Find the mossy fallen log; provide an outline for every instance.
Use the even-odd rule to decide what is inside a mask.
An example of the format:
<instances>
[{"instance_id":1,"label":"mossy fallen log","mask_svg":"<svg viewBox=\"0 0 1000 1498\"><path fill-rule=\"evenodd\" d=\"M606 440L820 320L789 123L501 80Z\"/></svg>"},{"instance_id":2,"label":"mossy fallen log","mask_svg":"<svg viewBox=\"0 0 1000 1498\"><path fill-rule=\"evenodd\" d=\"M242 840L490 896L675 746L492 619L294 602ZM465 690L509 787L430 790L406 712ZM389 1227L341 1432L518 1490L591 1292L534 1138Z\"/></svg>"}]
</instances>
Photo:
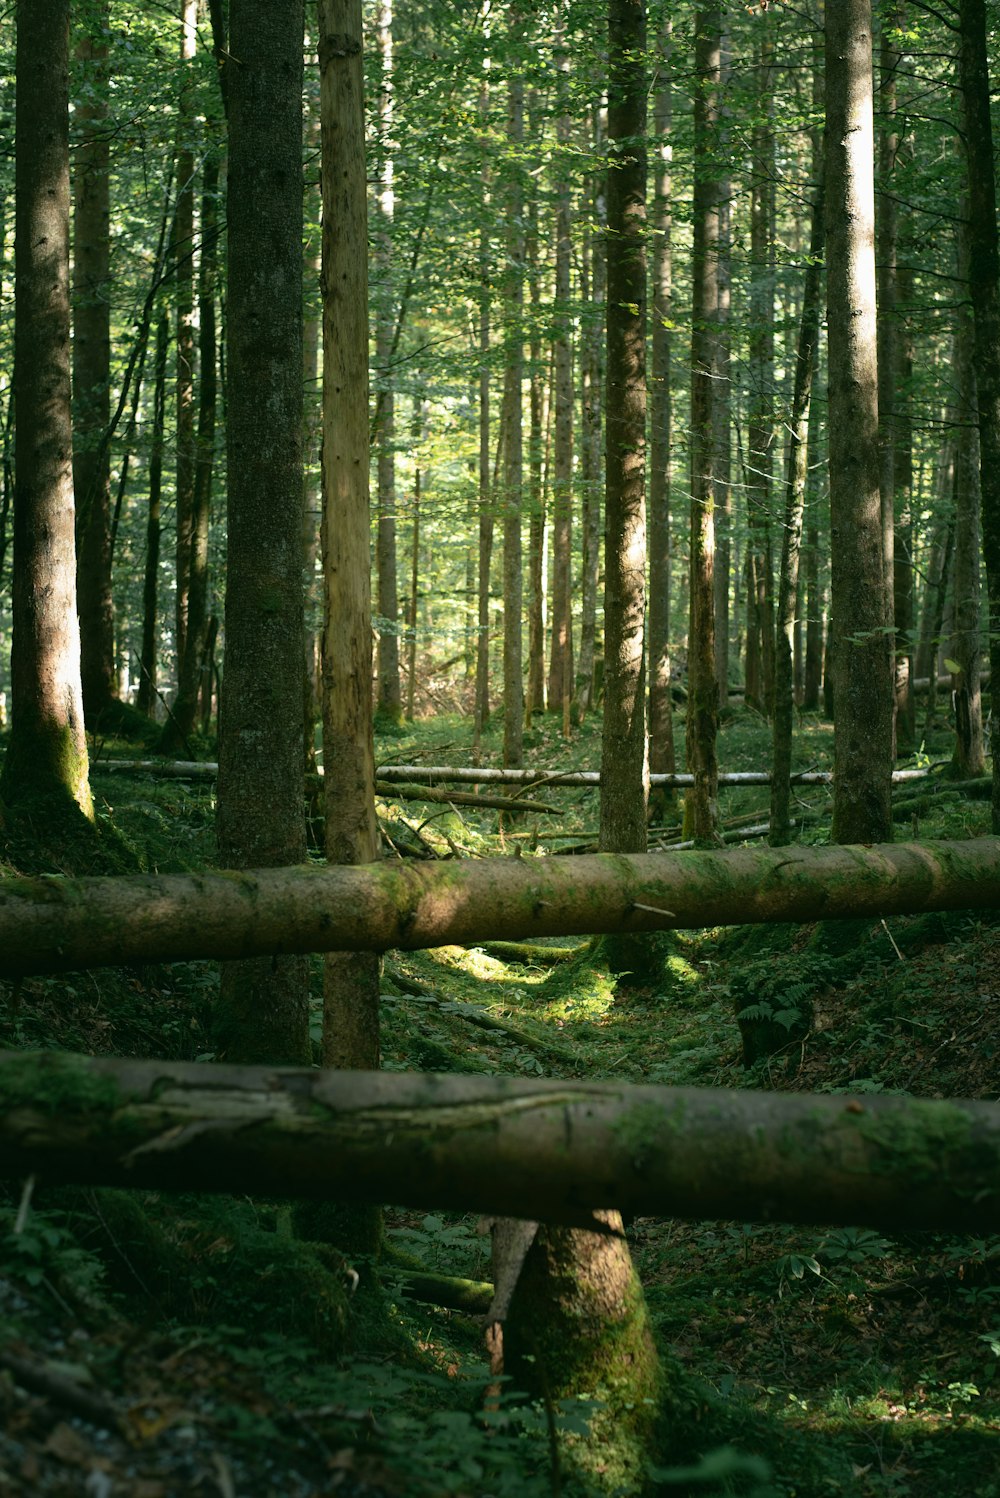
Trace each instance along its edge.
<instances>
[{"instance_id":1,"label":"mossy fallen log","mask_svg":"<svg viewBox=\"0 0 1000 1498\"><path fill-rule=\"evenodd\" d=\"M894 1096L845 1097L451 1075L341 1072L101 1059L46 1053L0 1052L0 1175L15 1179L34 1174L49 1182L317 1198L452 1209L587 1226L601 1209L694 1219L778 1220L985 1233L1000 1232L1000 1104L971 1101L938 1102Z\"/></svg>"},{"instance_id":2,"label":"mossy fallen log","mask_svg":"<svg viewBox=\"0 0 1000 1498\"><path fill-rule=\"evenodd\" d=\"M784 849L754 848L645 854L381 863L355 867L311 865L250 871L73 879L52 876L0 879L0 976L199 958L231 959L290 952L412 949L487 941L709 927L772 921L797 922L969 908L1000 908L1000 839L986 837L965 841Z\"/></svg>"}]
</instances>

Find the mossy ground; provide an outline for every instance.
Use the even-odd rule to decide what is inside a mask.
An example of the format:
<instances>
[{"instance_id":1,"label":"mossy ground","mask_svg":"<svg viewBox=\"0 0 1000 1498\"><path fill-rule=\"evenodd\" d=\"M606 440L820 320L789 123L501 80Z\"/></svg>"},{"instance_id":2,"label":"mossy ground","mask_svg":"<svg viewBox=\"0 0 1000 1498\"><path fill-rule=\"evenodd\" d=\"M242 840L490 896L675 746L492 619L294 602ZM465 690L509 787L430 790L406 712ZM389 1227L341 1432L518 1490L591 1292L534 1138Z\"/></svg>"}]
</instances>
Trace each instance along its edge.
<instances>
[{"instance_id":1,"label":"mossy ground","mask_svg":"<svg viewBox=\"0 0 1000 1498\"><path fill-rule=\"evenodd\" d=\"M471 1218L387 1210L380 1293L334 1250L296 1237L292 1210L278 1203L52 1190L41 1184L15 1236L21 1188L8 1188L0 1207L0 1301L9 1340L50 1362L70 1363L129 1412L131 1446L99 1446L85 1424L76 1431L92 1454L170 1484L192 1452L220 1453L240 1492L322 1493L339 1472L355 1493L551 1493L550 1417L556 1415L563 1494L614 1492L608 1435L585 1402L552 1412L502 1399L482 1425L488 1379L478 1326L462 1315L405 1299L402 1263L480 1281L489 1275L488 1243ZM830 1495L989 1498L1000 1493L1000 1240L716 1223L637 1219L627 1231L665 1363L659 1491L812 1498ZM584 940L571 962L512 961L472 948L389 955L383 975L383 1050L386 1067L833 1091L905 1091L928 1097L998 1096L1000 927L982 912L899 920L677 934L660 942L656 970L625 986ZM203 963L0 983L0 1044L208 1060L214 966ZM212 787L96 773L92 779L101 814L143 868L195 869L213 858ZM571 850L596 841L597 801L592 791L559 790L559 818L387 803L381 815L440 856ZM18 1494L55 1464L66 1412L0 1378L0 1405L9 1434L0 1456ZM467 721L436 719L379 744L379 761L441 763L467 756ZM809 1027L747 1072L734 1011L756 1005L811 1014ZM927 803L899 835L962 837L988 832L989 803L955 796ZM539 767L598 764L600 732L593 718L564 743L555 720L537 719L530 754ZM728 717L719 754L725 769L758 769L770 758L766 725L742 712ZM766 820L766 787L723 792L727 822ZM797 765L827 765L830 727L805 719L797 735ZM797 798L817 817L801 834L812 843L827 839L828 792L815 788ZM322 963L314 959L312 986L318 1034ZM679 837L676 807L653 841ZM499 733L486 739L484 763L499 762ZM30 868L25 848L13 848L7 863ZM929 755L948 758L946 735Z\"/></svg>"}]
</instances>

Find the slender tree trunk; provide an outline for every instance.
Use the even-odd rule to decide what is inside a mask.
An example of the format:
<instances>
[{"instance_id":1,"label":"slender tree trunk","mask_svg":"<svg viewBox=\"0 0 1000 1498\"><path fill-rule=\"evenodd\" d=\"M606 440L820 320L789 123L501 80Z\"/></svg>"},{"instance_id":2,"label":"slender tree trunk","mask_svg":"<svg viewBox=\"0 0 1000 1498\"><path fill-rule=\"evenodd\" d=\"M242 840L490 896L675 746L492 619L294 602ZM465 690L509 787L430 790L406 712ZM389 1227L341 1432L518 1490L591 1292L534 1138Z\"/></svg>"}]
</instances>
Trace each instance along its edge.
<instances>
[{"instance_id":1,"label":"slender tree trunk","mask_svg":"<svg viewBox=\"0 0 1000 1498\"><path fill-rule=\"evenodd\" d=\"M181 70L178 102L176 168L177 196L171 247L175 284L176 373L175 378L176 420L176 467L175 490L176 537L175 648L176 669L180 672L187 641L196 451L194 389L195 342L194 323L194 252L195 110L193 62L196 53L198 0L180 0L180 48Z\"/></svg>"},{"instance_id":2,"label":"slender tree trunk","mask_svg":"<svg viewBox=\"0 0 1000 1498\"><path fill-rule=\"evenodd\" d=\"M302 298L302 118L303 10L300 0L276 7L267 0L230 0L231 62L227 61L230 135L229 145L227 339L228 548L217 823L220 857L229 869L301 862L305 855L302 753ZM276 954L271 958L223 965L217 1020L220 1050L233 1061L308 1061L307 965L300 956Z\"/></svg>"},{"instance_id":3,"label":"slender tree trunk","mask_svg":"<svg viewBox=\"0 0 1000 1498\"><path fill-rule=\"evenodd\" d=\"M717 819L717 778L718 688L715 663L714 610L714 380L717 345L719 208L722 180L714 155L721 59L721 6L714 0L700 6L695 17L695 70L692 280L690 599L688 673L687 765L697 780L685 804L685 828L689 835L702 842L714 838Z\"/></svg>"},{"instance_id":4,"label":"slender tree trunk","mask_svg":"<svg viewBox=\"0 0 1000 1498\"><path fill-rule=\"evenodd\" d=\"M412 519L409 602L408 607L406 721L414 721L417 666L417 644L420 566L422 474L419 457L415 456L413 474L411 511ZM418 453L424 433L424 416L422 399L418 396L414 398L411 431L414 455Z\"/></svg>"},{"instance_id":5,"label":"slender tree trunk","mask_svg":"<svg viewBox=\"0 0 1000 1498\"><path fill-rule=\"evenodd\" d=\"M946 496L948 511L937 524L933 535L927 567L927 579L924 592L921 626L915 669L916 677L925 677L929 679L924 730L925 735L936 726L938 699L937 685L938 667L938 650L942 632L947 584L950 571L955 527L953 499L955 460L955 445L949 441L941 458L937 487L938 498Z\"/></svg>"},{"instance_id":6,"label":"slender tree trunk","mask_svg":"<svg viewBox=\"0 0 1000 1498\"><path fill-rule=\"evenodd\" d=\"M75 49L85 89L74 113L81 136L74 152L73 320L74 484L77 506L77 591L80 620L81 672L87 726L95 729L118 693L114 663L114 618L111 571L111 507L108 451L104 436L110 420L110 209L108 111L108 4L102 0Z\"/></svg>"},{"instance_id":7,"label":"slender tree trunk","mask_svg":"<svg viewBox=\"0 0 1000 1498\"><path fill-rule=\"evenodd\" d=\"M819 177L812 213L808 263L804 288L790 419L785 504L775 641L775 678L773 706L772 777L770 812L770 841L773 847L789 842L790 775L794 713L794 630L799 584L799 561L807 480L809 417L820 330L824 204L821 142L814 141L813 170Z\"/></svg>"},{"instance_id":8,"label":"slender tree trunk","mask_svg":"<svg viewBox=\"0 0 1000 1498\"><path fill-rule=\"evenodd\" d=\"M772 119L772 43L769 34L760 34L754 47L758 119L752 137L751 238L752 283L750 292L748 463L747 494L749 529L747 552L747 657L758 662L758 669L746 675L746 703L765 715L770 713L773 690L774 654L773 574L770 513L772 498L774 430L774 201L775 145Z\"/></svg>"},{"instance_id":9,"label":"slender tree trunk","mask_svg":"<svg viewBox=\"0 0 1000 1498\"><path fill-rule=\"evenodd\" d=\"M221 165L214 149L206 157L203 173L198 307L199 311L199 372L198 417L188 559L188 595L184 653L178 663L178 688L170 716L164 725L158 746L160 753L171 754L180 750L195 727L203 682L206 637L208 625L210 517L214 459L217 395L217 340L215 306L218 253L218 203Z\"/></svg>"},{"instance_id":10,"label":"slender tree trunk","mask_svg":"<svg viewBox=\"0 0 1000 1498\"><path fill-rule=\"evenodd\" d=\"M11 664L13 724L0 779L0 799L9 806L50 803L92 817L80 673L80 639L76 605L70 356L68 75L69 69L69 0L20 0L17 6L15 154L15 447L13 625Z\"/></svg>"},{"instance_id":11,"label":"slender tree trunk","mask_svg":"<svg viewBox=\"0 0 1000 1498\"><path fill-rule=\"evenodd\" d=\"M833 837L838 842L884 842L892 837L890 794L893 700L891 661L885 638L892 624L884 557L879 471L875 288L871 0L844 0L826 13L826 216L829 352L829 404L833 619L835 631L835 767Z\"/></svg>"},{"instance_id":12,"label":"slender tree trunk","mask_svg":"<svg viewBox=\"0 0 1000 1498\"><path fill-rule=\"evenodd\" d=\"M645 489L645 438L646 200L645 17L643 0L610 0L608 234L605 537L605 688L599 840L604 851L636 852L645 849L648 787L648 744L646 727L644 626L646 538Z\"/></svg>"},{"instance_id":13,"label":"slender tree trunk","mask_svg":"<svg viewBox=\"0 0 1000 1498\"><path fill-rule=\"evenodd\" d=\"M370 567L367 220L361 0L319 0L322 135L324 342L323 547L326 598L323 655L326 854L332 864L370 863L379 853L375 818ZM363 1069L379 1066L378 967L372 955L344 950L327 956L324 979L323 1062L327 1065Z\"/></svg>"},{"instance_id":14,"label":"slender tree trunk","mask_svg":"<svg viewBox=\"0 0 1000 1498\"><path fill-rule=\"evenodd\" d=\"M169 328L169 315L164 307L158 320L155 358L152 426L149 462L149 489L143 595L142 640L137 708L148 716L152 716L157 698L157 666L159 643L158 583L161 533L160 513L165 422L166 374Z\"/></svg>"},{"instance_id":15,"label":"slender tree trunk","mask_svg":"<svg viewBox=\"0 0 1000 1498\"><path fill-rule=\"evenodd\" d=\"M713 407L713 439L714 451L712 463L715 516L714 604L715 662L720 707L726 708L729 680L733 505L731 476L732 420L731 336L730 330L731 292L732 181L728 174L720 179L718 204L719 218L715 379ZM719 150L724 160L730 157L732 148L727 109L723 105L719 112ZM728 33L721 38L720 59L720 80L723 99L730 74Z\"/></svg>"},{"instance_id":16,"label":"slender tree trunk","mask_svg":"<svg viewBox=\"0 0 1000 1498\"><path fill-rule=\"evenodd\" d=\"M995 725L1000 724L1000 246L998 242L995 176L990 108L990 81L987 42L985 0L959 0L960 43L959 70L969 182L969 279L975 330L975 363L980 441L982 525L989 605L991 719ZM1000 834L1000 754L993 753L993 831Z\"/></svg>"},{"instance_id":17,"label":"slender tree trunk","mask_svg":"<svg viewBox=\"0 0 1000 1498\"><path fill-rule=\"evenodd\" d=\"M524 250L522 164L521 157L524 135L524 86L521 56L513 56L508 85L507 131L512 156L506 206L506 242L508 267L505 282L505 312L508 322L505 338L503 535L504 619L504 764L516 768L523 763L523 702L522 647L523 627L522 526L523 472L522 429ZM512 4L508 15L511 38L516 53L525 39L525 22L519 4Z\"/></svg>"},{"instance_id":18,"label":"slender tree trunk","mask_svg":"<svg viewBox=\"0 0 1000 1498\"><path fill-rule=\"evenodd\" d=\"M959 669L952 674L956 737L953 760L956 770L964 779L983 774L985 766L980 681L980 463L974 362L974 333L971 308L967 304L960 307L954 343L954 364L958 385L954 490L955 533L952 567L953 628L948 654ZM968 285L969 268L968 233L966 225L959 224L959 286Z\"/></svg>"},{"instance_id":19,"label":"slender tree trunk","mask_svg":"<svg viewBox=\"0 0 1000 1498\"><path fill-rule=\"evenodd\" d=\"M377 560L379 628L378 643L378 690L377 717L387 727L397 726L403 717L399 666L398 601L396 535L395 406L394 376L391 365L395 319L393 283L394 165L393 5L391 0L380 0L376 37L381 63L378 103L380 172L376 204L375 247L379 283L376 304L375 355L381 394L377 430L377 485L378 505Z\"/></svg>"},{"instance_id":20,"label":"slender tree trunk","mask_svg":"<svg viewBox=\"0 0 1000 1498\"><path fill-rule=\"evenodd\" d=\"M479 281L478 330L478 403L479 407L478 492L478 564L476 676L472 756L478 761L482 735L489 718L489 659L490 585L494 525L490 461L490 386L491 244L489 224L490 187L490 165L488 129L490 98L488 82L484 77L479 96L481 166L480 171L484 203L479 230L478 261Z\"/></svg>"},{"instance_id":21,"label":"slender tree trunk","mask_svg":"<svg viewBox=\"0 0 1000 1498\"><path fill-rule=\"evenodd\" d=\"M672 412L671 364L672 234L672 22L668 19L663 22L659 44L659 71L654 97L654 138L656 142L652 236L653 249L651 343L649 514L649 760L652 773L672 773L676 770L671 691L670 615L671 593L671 546L670 535Z\"/></svg>"},{"instance_id":22,"label":"slender tree trunk","mask_svg":"<svg viewBox=\"0 0 1000 1498\"><path fill-rule=\"evenodd\" d=\"M528 489L529 540L528 547L528 682L526 698L526 723L530 722L531 713L545 709L546 557L547 534L545 479L546 372L542 357L541 328L541 293L539 257L539 194L536 180L532 177L529 184L526 244L526 272L530 295ZM529 106L529 134L535 139L541 127L536 92L532 89Z\"/></svg>"},{"instance_id":23,"label":"slender tree trunk","mask_svg":"<svg viewBox=\"0 0 1000 1498\"><path fill-rule=\"evenodd\" d=\"M556 124L556 137L555 300L554 380L553 384L554 438L552 494L553 510L552 636L548 688L549 709L567 715L573 687L572 597L571 582L573 469L573 378L571 280L572 225L569 164L572 129L568 98L569 58L565 36L566 0L557 11L554 56L559 103Z\"/></svg>"},{"instance_id":24,"label":"slender tree trunk","mask_svg":"<svg viewBox=\"0 0 1000 1498\"><path fill-rule=\"evenodd\" d=\"M593 704L597 648L596 635L596 605L600 558L601 527L601 445L603 370L603 313L605 301L606 261L604 250L604 224L606 215L605 180L600 173L593 186L593 230L584 225L583 265L589 272L589 281L581 286L581 304L594 310L583 326L581 337L581 477L583 496L581 531L581 614L580 647L576 688L578 714L582 716ZM594 111L593 137L596 148L603 149L602 113L599 108Z\"/></svg>"}]
</instances>

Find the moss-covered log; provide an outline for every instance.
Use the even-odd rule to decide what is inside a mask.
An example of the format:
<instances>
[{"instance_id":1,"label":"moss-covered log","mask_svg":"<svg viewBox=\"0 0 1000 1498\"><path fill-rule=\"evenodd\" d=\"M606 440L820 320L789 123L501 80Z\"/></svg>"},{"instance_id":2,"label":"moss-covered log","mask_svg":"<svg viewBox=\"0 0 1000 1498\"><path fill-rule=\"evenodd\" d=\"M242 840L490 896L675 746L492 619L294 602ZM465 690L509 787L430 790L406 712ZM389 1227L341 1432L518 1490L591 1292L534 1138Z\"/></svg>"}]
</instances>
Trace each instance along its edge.
<instances>
[{"instance_id":1,"label":"moss-covered log","mask_svg":"<svg viewBox=\"0 0 1000 1498\"><path fill-rule=\"evenodd\" d=\"M1000 1232L1000 1105L982 1102L935 1102L892 1096L843 1097L424 1074L383 1074L96 1059L49 1053L0 1053L0 1173L11 1179L35 1173L47 1181L395 1203L522 1216L583 1226L592 1210L611 1209L666 1216L880 1225L884 1228Z\"/></svg>"},{"instance_id":2,"label":"moss-covered log","mask_svg":"<svg viewBox=\"0 0 1000 1498\"><path fill-rule=\"evenodd\" d=\"M214 957L224 959L308 951L419 949L445 944L577 934L628 933L772 921L795 922L980 907L1000 908L1000 840L990 837L975 840L847 847L668 852L640 855L597 854L568 858L518 858L344 867L311 866L185 875L79 879L51 877L0 879L0 976L99 966Z\"/></svg>"}]
</instances>

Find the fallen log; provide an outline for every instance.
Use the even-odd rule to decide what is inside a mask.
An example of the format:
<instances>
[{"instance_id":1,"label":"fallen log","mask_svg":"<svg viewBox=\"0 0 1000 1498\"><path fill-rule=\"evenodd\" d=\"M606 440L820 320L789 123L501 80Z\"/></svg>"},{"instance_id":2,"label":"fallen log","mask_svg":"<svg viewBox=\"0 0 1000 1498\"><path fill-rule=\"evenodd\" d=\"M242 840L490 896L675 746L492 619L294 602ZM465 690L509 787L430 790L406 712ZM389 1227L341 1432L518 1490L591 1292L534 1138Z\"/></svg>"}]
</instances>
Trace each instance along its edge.
<instances>
[{"instance_id":1,"label":"fallen log","mask_svg":"<svg viewBox=\"0 0 1000 1498\"><path fill-rule=\"evenodd\" d=\"M409 788L423 791L424 785L475 784L528 785L535 787L600 787L600 771L558 771L497 768L402 765L379 767L377 777L383 791L388 792L390 785L413 783ZM104 760L93 762L91 770L98 773L128 772L168 778L210 780L217 775L218 763L206 761ZM719 787L769 786L772 778L769 771L742 771L719 773ZM693 774L679 772L667 774L650 774L650 787L683 788L694 785ZM790 783L797 785L824 785L833 783L832 772L800 771L790 775ZM930 771L926 769L892 771L892 782L896 784L928 778ZM515 804L518 810L530 809L520 802Z\"/></svg>"},{"instance_id":2,"label":"fallen log","mask_svg":"<svg viewBox=\"0 0 1000 1498\"><path fill-rule=\"evenodd\" d=\"M529 813L544 814L557 814L560 809L545 803L503 796L496 794L478 794L407 783L384 782L377 779L375 786L376 794L403 800Z\"/></svg>"},{"instance_id":3,"label":"fallen log","mask_svg":"<svg viewBox=\"0 0 1000 1498\"><path fill-rule=\"evenodd\" d=\"M0 976L204 958L231 959L290 952L408 950L481 941L735 925L770 921L795 922L972 908L1000 908L1000 839L986 837L959 842L933 841L870 846L755 848L644 854L381 863L355 867L311 865L258 870L70 879L59 875L0 879Z\"/></svg>"},{"instance_id":4,"label":"fallen log","mask_svg":"<svg viewBox=\"0 0 1000 1498\"><path fill-rule=\"evenodd\" d=\"M47 1182L318 1198L453 1209L587 1226L599 1208L692 1219L772 1220L989 1233L1000 1230L1000 1104L973 1101L943 1102L892 1096L849 1097L425 1074L386 1074L84 1058L52 1053L0 1052L0 1174L10 1179L35 1174Z\"/></svg>"}]
</instances>

